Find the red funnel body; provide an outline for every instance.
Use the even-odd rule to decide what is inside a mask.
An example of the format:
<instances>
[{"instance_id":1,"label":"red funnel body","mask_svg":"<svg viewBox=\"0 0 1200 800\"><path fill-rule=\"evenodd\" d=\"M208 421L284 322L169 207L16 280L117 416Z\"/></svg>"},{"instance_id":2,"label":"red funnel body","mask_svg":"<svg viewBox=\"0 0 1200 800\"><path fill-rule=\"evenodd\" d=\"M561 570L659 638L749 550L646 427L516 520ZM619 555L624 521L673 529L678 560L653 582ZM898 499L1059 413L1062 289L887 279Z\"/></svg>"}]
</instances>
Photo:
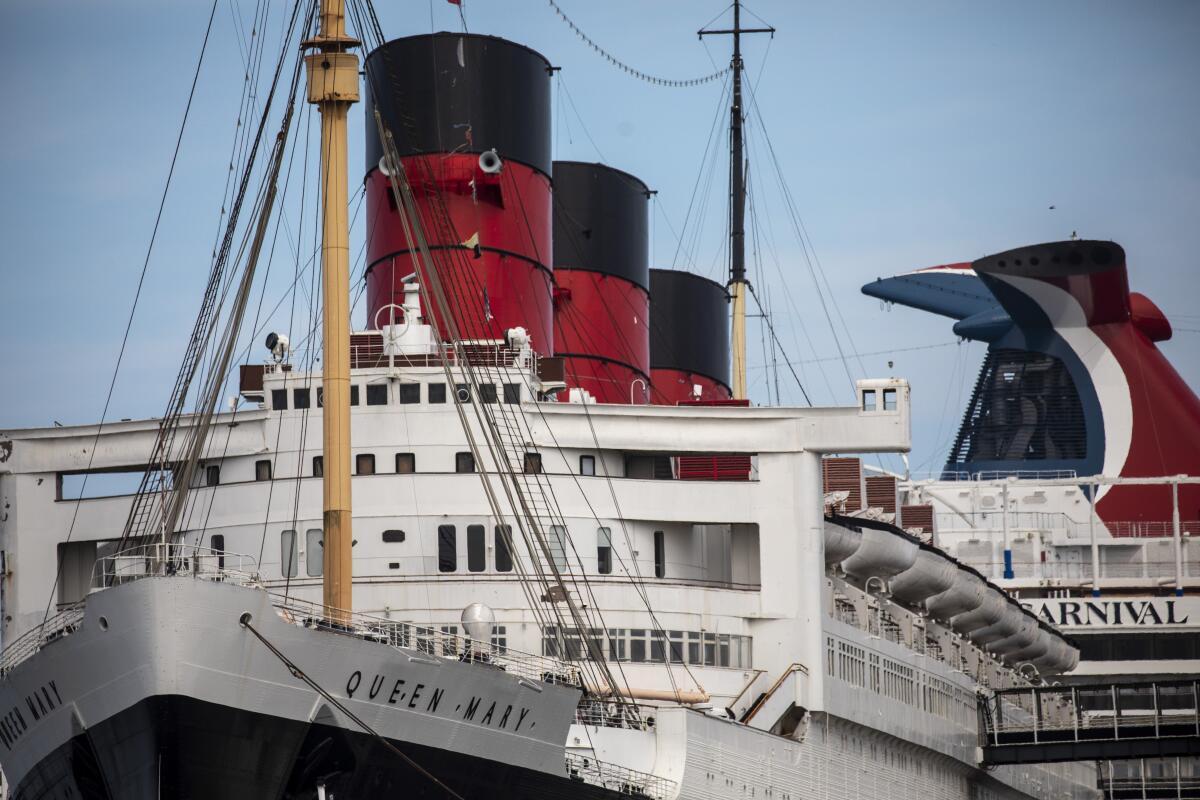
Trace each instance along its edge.
<instances>
[{"instance_id":1,"label":"red funnel body","mask_svg":"<svg viewBox=\"0 0 1200 800\"><path fill-rule=\"evenodd\" d=\"M567 386L585 389L601 403L644 403L649 401L650 375L648 265L648 188L637 178L604 165L574 162L554 162L554 266L557 289L555 297L555 354L563 357Z\"/></svg>"},{"instance_id":2,"label":"red funnel body","mask_svg":"<svg viewBox=\"0 0 1200 800\"><path fill-rule=\"evenodd\" d=\"M521 164L507 163L494 182L478 168L478 156L470 155L413 156L402 160L415 194L431 250L462 339L503 338L504 330L521 324L529 331L535 351L549 354L552 340L551 274L545 259L550 250L550 182L546 176ZM367 256L370 266L366 275L368 325L373 328L387 321L386 305L403 303L403 278L415 272L423 276L425 272L406 236L390 193L390 180L377 169L371 172L366 182L368 223ZM425 308L425 315L434 321L443 337L448 336L448 327L435 309ZM479 250L461 244L478 234Z\"/></svg>"},{"instance_id":3,"label":"red funnel body","mask_svg":"<svg viewBox=\"0 0 1200 800\"><path fill-rule=\"evenodd\" d=\"M545 355L553 353L553 308L552 303L549 66L543 57L525 47L494 37L439 34L392 40L367 58L367 305L367 325L374 328L388 320L388 305L403 303L403 278L415 272L426 283L425 269L406 234L386 177L377 167L382 153L373 113L377 108L394 140L405 175L410 182L450 311L461 339L501 339L507 329L520 326L529 331L534 349ZM450 337L450 326L435 307L422 309L444 337ZM479 155L494 150L500 161L499 171L484 171Z\"/></svg>"}]
</instances>

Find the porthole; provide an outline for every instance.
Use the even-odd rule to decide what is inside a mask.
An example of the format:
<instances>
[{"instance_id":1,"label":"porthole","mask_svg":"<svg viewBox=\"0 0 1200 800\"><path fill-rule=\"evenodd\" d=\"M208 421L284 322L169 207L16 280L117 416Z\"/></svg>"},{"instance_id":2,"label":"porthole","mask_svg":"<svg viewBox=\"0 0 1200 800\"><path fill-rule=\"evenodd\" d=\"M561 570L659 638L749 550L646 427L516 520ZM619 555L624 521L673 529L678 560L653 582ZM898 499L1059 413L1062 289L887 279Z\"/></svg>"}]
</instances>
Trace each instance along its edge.
<instances>
[{"instance_id":1,"label":"porthole","mask_svg":"<svg viewBox=\"0 0 1200 800\"><path fill-rule=\"evenodd\" d=\"M107 631L109 628L109 622L105 616L101 615L98 619L99 628L103 631Z\"/></svg>"}]
</instances>

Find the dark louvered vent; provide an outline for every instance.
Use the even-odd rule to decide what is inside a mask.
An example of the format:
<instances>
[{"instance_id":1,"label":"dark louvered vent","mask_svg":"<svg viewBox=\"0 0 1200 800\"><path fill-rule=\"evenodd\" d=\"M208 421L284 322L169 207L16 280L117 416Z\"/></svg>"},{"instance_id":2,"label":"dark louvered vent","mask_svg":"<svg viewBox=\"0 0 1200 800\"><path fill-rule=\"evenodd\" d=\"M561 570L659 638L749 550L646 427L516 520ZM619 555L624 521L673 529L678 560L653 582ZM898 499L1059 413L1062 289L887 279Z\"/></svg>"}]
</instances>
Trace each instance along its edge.
<instances>
[{"instance_id":1,"label":"dark louvered vent","mask_svg":"<svg viewBox=\"0 0 1200 800\"><path fill-rule=\"evenodd\" d=\"M947 471L977 462L1067 460L1086 458L1086 424L1079 396L1067 369L1059 359L1045 354L1012 349L997 349L988 353L947 464Z\"/></svg>"},{"instance_id":2,"label":"dark louvered vent","mask_svg":"<svg viewBox=\"0 0 1200 800\"><path fill-rule=\"evenodd\" d=\"M924 534L923 538L927 541L934 528L934 512L932 504L917 504L915 505L905 505L900 508L900 520L898 524L910 533L919 531Z\"/></svg>"},{"instance_id":3,"label":"dark louvered vent","mask_svg":"<svg viewBox=\"0 0 1200 800\"><path fill-rule=\"evenodd\" d=\"M844 506L847 511L853 511L863 509L863 489L861 460L854 457L824 457L822 461L824 489L826 494L845 490L850 494Z\"/></svg>"},{"instance_id":4,"label":"dark louvered vent","mask_svg":"<svg viewBox=\"0 0 1200 800\"><path fill-rule=\"evenodd\" d=\"M889 476L868 476L864 478L867 499L866 503L867 507L877 507L888 513L896 513L897 507L897 483L896 478Z\"/></svg>"}]
</instances>

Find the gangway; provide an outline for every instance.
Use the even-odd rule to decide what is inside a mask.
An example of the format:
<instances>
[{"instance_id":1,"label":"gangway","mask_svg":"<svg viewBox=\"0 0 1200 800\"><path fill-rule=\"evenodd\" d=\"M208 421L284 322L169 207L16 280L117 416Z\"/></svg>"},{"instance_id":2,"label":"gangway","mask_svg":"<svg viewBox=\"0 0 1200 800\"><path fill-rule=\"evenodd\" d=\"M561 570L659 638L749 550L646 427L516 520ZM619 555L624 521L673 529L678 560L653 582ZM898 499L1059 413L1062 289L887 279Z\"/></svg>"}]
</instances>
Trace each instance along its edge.
<instances>
[{"instance_id":1,"label":"gangway","mask_svg":"<svg viewBox=\"0 0 1200 800\"><path fill-rule=\"evenodd\" d=\"M1062 686L1037 686L1003 689L979 698L982 760L985 765L1170 757L1200 755L1200 677L1178 680Z\"/></svg>"}]
</instances>

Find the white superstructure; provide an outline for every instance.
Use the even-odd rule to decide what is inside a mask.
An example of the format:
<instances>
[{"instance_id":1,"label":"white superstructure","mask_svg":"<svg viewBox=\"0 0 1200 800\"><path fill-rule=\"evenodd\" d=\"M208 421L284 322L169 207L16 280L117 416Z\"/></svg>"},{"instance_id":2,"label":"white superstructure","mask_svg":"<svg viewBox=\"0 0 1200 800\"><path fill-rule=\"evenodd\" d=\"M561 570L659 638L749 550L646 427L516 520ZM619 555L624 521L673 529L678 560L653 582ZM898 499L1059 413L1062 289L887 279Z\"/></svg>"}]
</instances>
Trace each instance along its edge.
<instances>
[{"instance_id":1,"label":"white superstructure","mask_svg":"<svg viewBox=\"0 0 1200 800\"><path fill-rule=\"evenodd\" d=\"M478 601L493 609L492 647L576 660L593 640L645 711L640 724L614 721L603 698L584 701L565 743L570 767L588 781L601 781L600 768L659 777L663 797L1092 797L1096 771L1080 764L981 769L975 693L1025 682L1013 657L1028 651L1047 675L1071 667L1074 651L1036 618L1006 605L974 626L967 611L985 603L987 583L936 551L895 533L828 519L821 484L823 453L907 451L909 444L909 389L903 380L860 382L859 393L879 392L885 402L816 409L677 406L640 406L539 402L535 359L520 348L489 373L497 382L474 401L507 405L524 416L525 469L548 482L563 525L554 528L550 558L583 579L605 631L539 627L512 562L536 563L517 541L511 554L487 503L479 470L496 482L491 463L477 464L455 404L464 387L448 385L441 363L392 365L353 370L354 610L402 624L427 637L459 635L462 608ZM249 405L216 420L180 544L254 557L260 582L269 592L320 603L321 537L319 376L276 363L244 393ZM147 421L21 431L0 436L1 546L5 555L4 636L7 643L40 624L56 569L62 573L54 603L64 608L85 597L122 529L131 502L127 494L71 499L88 463L96 485L122 471L141 473L158 425ZM746 480L679 480L678 458L748 455ZM987 642L971 640L985 623L994 634Z\"/></svg>"}]
</instances>

